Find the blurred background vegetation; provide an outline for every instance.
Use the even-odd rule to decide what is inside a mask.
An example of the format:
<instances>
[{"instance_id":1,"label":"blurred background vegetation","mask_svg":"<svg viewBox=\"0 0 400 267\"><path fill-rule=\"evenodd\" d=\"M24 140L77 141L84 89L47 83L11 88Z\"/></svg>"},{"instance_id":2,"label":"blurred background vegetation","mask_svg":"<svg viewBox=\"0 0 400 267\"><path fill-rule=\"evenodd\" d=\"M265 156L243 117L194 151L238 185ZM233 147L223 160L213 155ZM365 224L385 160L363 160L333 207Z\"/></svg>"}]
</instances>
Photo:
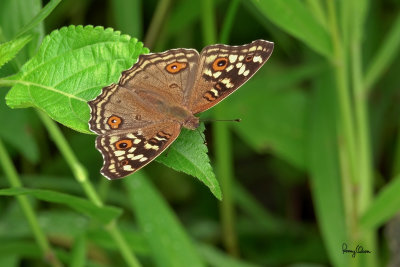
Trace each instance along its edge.
<instances>
[{"instance_id":1,"label":"blurred background vegetation","mask_svg":"<svg viewBox=\"0 0 400 267\"><path fill-rule=\"evenodd\" d=\"M0 93L3 100L12 83L8 77L19 72L22 65L34 56L44 37L52 31L68 25L98 25L115 29L136 38L153 52L182 47L201 49L207 45L220 42L233 45L245 44L259 38L275 42L275 49L269 61L247 84L216 107L202 114L201 118L242 119L241 123L207 123L205 132L210 158L223 193L223 202L218 201L203 184L196 179L155 162L128 178L110 182L98 173L103 159L94 146L95 136L79 133L54 122L45 114L31 109L10 109L4 101L0 101L0 199L0 266L311 266L400 266L400 218L397 214L400 206L400 176L399 87L400 1L378 0L284 0L206 0L202 1L168 0L68 0L60 1L20 0L0 0L0 44L30 33L31 39L15 58L0 69ZM352 255L341 250L344 243L350 250L359 245L372 253Z\"/></svg>"}]
</instances>

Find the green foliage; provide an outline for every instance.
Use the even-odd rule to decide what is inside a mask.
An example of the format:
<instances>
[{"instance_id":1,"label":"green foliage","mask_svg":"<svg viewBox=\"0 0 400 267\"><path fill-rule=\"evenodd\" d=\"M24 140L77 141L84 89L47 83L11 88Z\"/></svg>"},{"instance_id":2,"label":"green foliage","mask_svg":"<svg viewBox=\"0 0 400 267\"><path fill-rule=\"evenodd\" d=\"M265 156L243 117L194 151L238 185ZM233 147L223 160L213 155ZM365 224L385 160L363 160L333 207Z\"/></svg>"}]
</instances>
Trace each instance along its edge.
<instances>
[{"instance_id":1,"label":"green foliage","mask_svg":"<svg viewBox=\"0 0 400 267\"><path fill-rule=\"evenodd\" d=\"M26 36L4 43L0 44L0 68L6 63L10 60L15 57L18 52L31 40L30 36Z\"/></svg>"},{"instance_id":2,"label":"green foliage","mask_svg":"<svg viewBox=\"0 0 400 267\"><path fill-rule=\"evenodd\" d=\"M309 10L304 2L293 0L282 1L278 0L260 1L256 1L254 0L253 3L263 15L288 33L299 39L317 52L329 57L332 53L332 46L329 35L326 29L318 22L313 13Z\"/></svg>"},{"instance_id":3,"label":"green foliage","mask_svg":"<svg viewBox=\"0 0 400 267\"><path fill-rule=\"evenodd\" d=\"M105 224L109 223L117 218L123 212L119 209L114 207L98 207L94 204L88 200L77 197L71 195L53 191L45 190L34 189L20 188L11 188L7 189L0 189L0 195L5 196L30 195L44 201L61 204L68 206L68 207L93 218Z\"/></svg>"},{"instance_id":4,"label":"green foliage","mask_svg":"<svg viewBox=\"0 0 400 267\"><path fill-rule=\"evenodd\" d=\"M128 191L129 199L137 217L139 226L143 232L145 237L148 242L154 260L158 266L206 266L202 262L189 239L184 230L173 213L148 182L148 178L140 173L136 173L135 179L125 180L126 187ZM151 209L145 208L149 206L153 207Z\"/></svg>"},{"instance_id":5,"label":"green foliage","mask_svg":"<svg viewBox=\"0 0 400 267\"><path fill-rule=\"evenodd\" d=\"M237 0L167 1L114 0L103 6L91 1L67 0L49 0L43 8L40 0L1 0L0 8L0 97L7 100L0 103L0 168L4 175L0 179L0 266L41 265L60 266L282 266L381 266L391 264L399 254L388 245L396 241L394 235L385 235L387 224L398 229L399 195L400 148L398 91L400 60L400 5L395 1L357 0L353 1L287 0L241 1ZM117 82L121 72L135 63L139 55L149 52L137 38L156 52L178 47L202 48L206 44L220 42L235 45L262 38L275 42L275 50L267 64L237 92L201 116L222 119L242 118L242 123L201 124L200 132L184 130L171 147L155 160L164 165L152 164L124 180L108 181L98 173L103 160L93 144L95 137L88 129L89 109L87 101L96 97L104 86ZM373 252L352 256L341 252L343 242L352 250L358 245ZM197 177L203 183L187 178L187 174Z\"/></svg>"},{"instance_id":6,"label":"green foliage","mask_svg":"<svg viewBox=\"0 0 400 267\"><path fill-rule=\"evenodd\" d=\"M217 180L212 170L207 154L207 147L203 142L204 135L202 133L204 130L204 126L202 123L198 131L194 131L183 129L179 137L169 149L159 157L156 160L178 171L182 171L197 178L210 188L211 192L219 199L222 199L220 188Z\"/></svg>"},{"instance_id":7,"label":"green foliage","mask_svg":"<svg viewBox=\"0 0 400 267\"><path fill-rule=\"evenodd\" d=\"M33 58L22 67L15 84L6 96L7 103L11 108L33 106L45 111L49 116L59 122L80 132L90 133L88 128L89 112L87 101L95 98L100 92L102 87L118 80L121 72L134 64L140 54L147 52L142 43L126 35L122 35L118 32L100 27L93 27L71 26L55 31L44 39L38 52Z\"/></svg>"}]
</instances>

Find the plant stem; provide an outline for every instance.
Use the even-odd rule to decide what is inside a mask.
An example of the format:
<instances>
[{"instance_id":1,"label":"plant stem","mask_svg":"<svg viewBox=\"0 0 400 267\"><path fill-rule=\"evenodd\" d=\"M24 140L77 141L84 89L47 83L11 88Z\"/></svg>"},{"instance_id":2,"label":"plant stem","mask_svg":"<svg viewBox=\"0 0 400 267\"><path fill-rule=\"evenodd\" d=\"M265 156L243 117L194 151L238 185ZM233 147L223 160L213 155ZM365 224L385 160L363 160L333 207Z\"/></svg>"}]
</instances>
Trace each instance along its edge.
<instances>
[{"instance_id":1,"label":"plant stem","mask_svg":"<svg viewBox=\"0 0 400 267\"><path fill-rule=\"evenodd\" d=\"M151 21L151 23L147 32L144 41L145 39L144 44L151 50L154 46L156 39L160 32L163 25L163 23L167 15L167 12L171 3L171 0L160 0L158 4Z\"/></svg>"},{"instance_id":2,"label":"plant stem","mask_svg":"<svg viewBox=\"0 0 400 267\"><path fill-rule=\"evenodd\" d=\"M45 258L51 266L58 267L63 266L52 249L47 239L45 234L40 227L37 217L34 210L30 204L27 196L20 195L16 197L25 215L30 226L34 236ZM11 186L15 188L22 187L22 184L19 177L17 172L0 138L0 164L3 168L5 175L9 182Z\"/></svg>"},{"instance_id":3,"label":"plant stem","mask_svg":"<svg viewBox=\"0 0 400 267\"><path fill-rule=\"evenodd\" d=\"M42 111L38 111L39 116L47 129L50 135L53 140L70 167L77 181L80 183L89 199L95 204L100 207L102 207L103 203L97 193L93 186L88 178L87 171L80 163L63 135L60 130L57 126L55 122L44 113ZM140 267L140 264L133 253L129 248L126 242L120 232L115 222L113 222L108 225L105 228L109 233L119 248L119 250L128 265L132 267Z\"/></svg>"},{"instance_id":4,"label":"plant stem","mask_svg":"<svg viewBox=\"0 0 400 267\"><path fill-rule=\"evenodd\" d=\"M202 2L202 21L203 41L204 45L208 45L216 43L217 39L216 27L215 18L215 12L214 7L213 0L205 0L203 1Z\"/></svg>"},{"instance_id":5,"label":"plant stem","mask_svg":"<svg viewBox=\"0 0 400 267\"><path fill-rule=\"evenodd\" d=\"M224 245L229 254L236 257L239 257L239 251L237 237L235 229L235 220L234 203L232 194L233 188L232 181L234 176L233 172L233 159L232 154L231 137L228 126L227 124L217 122L213 124L213 136L215 153L216 171L216 175L220 181L223 199L220 205L220 211ZM203 1L203 33L205 44L216 43L216 26L214 18L214 8L212 0ZM220 40L221 43L226 43L232 26L235 14L239 4L239 0L233 0L230 3L224 22ZM222 120L225 113L220 105L214 108L214 117Z\"/></svg>"},{"instance_id":6,"label":"plant stem","mask_svg":"<svg viewBox=\"0 0 400 267\"><path fill-rule=\"evenodd\" d=\"M362 47L361 43L362 37L364 16L359 5L361 3L351 2L351 10L350 14L358 14L351 16L353 28L351 28L350 41L352 72L352 77L354 97L354 101L357 132L358 164L358 172L359 178L356 185L359 189L356 195L358 207L357 208L358 213L357 216L359 220L370 205L373 197L373 185L372 162L371 148L369 132L368 111L368 92L365 87L362 66ZM376 238L373 230L363 231L360 228L360 237L357 238L363 241L363 245L370 248L374 251L376 251ZM378 256L376 252L366 261L364 266L377 266Z\"/></svg>"},{"instance_id":7,"label":"plant stem","mask_svg":"<svg viewBox=\"0 0 400 267\"><path fill-rule=\"evenodd\" d=\"M358 178L356 174L357 164L355 154L356 149L354 123L352 108L351 107L347 60L343 45L340 39L336 17L335 5L334 1L327 0L328 10L329 22L334 50L334 54L332 59L332 63L335 70L337 97L339 109L338 128L339 132L338 134L339 154L341 166L342 182L343 194L346 218L347 234L349 241L354 242L357 235L357 216L355 200L353 197L353 185Z\"/></svg>"}]
</instances>

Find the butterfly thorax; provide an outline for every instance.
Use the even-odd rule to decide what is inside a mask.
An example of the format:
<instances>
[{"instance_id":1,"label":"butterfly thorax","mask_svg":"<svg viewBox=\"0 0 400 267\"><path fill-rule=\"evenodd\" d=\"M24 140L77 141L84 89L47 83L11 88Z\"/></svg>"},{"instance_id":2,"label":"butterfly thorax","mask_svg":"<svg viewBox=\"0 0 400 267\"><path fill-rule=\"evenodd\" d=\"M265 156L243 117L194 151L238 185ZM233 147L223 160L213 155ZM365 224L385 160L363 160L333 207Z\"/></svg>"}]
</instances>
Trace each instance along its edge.
<instances>
[{"instance_id":1,"label":"butterfly thorax","mask_svg":"<svg viewBox=\"0 0 400 267\"><path fill-rule=\"evenodd\" d=\"M192 130L196 130L194 129L198 128L199 124L199 118L194 116L195 115L190 115L184 122L182 126L186 128Z\"/></svg>"},{"instance_id":2,"label":"butterfly thorax","mask_svg":"<svg viewBox=\"0 0 400 267\"><path fill-rule=\"evenodd\" d=\"M199 125L199 118L194 116L190 111L183 107L179 106L174 106L169 109L169 111L170 115L182 125L182 127L192 130L196 129Z\"/></svg>"}]
</instances>

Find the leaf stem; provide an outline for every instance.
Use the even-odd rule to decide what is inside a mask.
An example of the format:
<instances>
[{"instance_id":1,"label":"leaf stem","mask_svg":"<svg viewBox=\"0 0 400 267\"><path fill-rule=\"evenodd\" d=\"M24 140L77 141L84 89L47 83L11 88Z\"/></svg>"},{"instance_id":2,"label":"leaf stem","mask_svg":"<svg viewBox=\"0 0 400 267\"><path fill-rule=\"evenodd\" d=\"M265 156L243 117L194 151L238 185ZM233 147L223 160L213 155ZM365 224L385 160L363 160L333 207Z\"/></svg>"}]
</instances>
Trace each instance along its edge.
<instances>
[{"instance_id":1,"label":"leaf stem","mask_svg":"<svg viewBox=\"0 0 400 267\"><path fill-rule=\"evenodd\" d=\"M37 216L28 199L27 196L20 195L16 197L25 215L30 226L34 236L43 254L45 259L49 262L51 266L58 267L63 266L57 257L50 245L47 239L45 234L40 227ZM5 175L9 182L12 187L17 188L22 186L19 176L7 152L5 147L0 138L0 164L3 168Z\"/></svg>"},{"instance_id":2,"label":"leaf stem","mask_svg":"<svg viewBox=\"0 0 400 267\"><path fill-rule=\"evenodd\" d=\"M60 130L57 126L55 122L51 119L44 113L42 111L38 111L39 116L47 129L50 135L53 140L70 167L76 180L80 183L89 199L95 204L100 207L102 207L103 203L97 193L90 181L86 170L81 164L76 157L74 153L63 135ZM119 248L122 255L128 265L132 267L140 267L140 264L133 253L129 248L126 241L121 234L119 230L115 221L104 227L109 233Z\"/></svg>"}]
</instances>

